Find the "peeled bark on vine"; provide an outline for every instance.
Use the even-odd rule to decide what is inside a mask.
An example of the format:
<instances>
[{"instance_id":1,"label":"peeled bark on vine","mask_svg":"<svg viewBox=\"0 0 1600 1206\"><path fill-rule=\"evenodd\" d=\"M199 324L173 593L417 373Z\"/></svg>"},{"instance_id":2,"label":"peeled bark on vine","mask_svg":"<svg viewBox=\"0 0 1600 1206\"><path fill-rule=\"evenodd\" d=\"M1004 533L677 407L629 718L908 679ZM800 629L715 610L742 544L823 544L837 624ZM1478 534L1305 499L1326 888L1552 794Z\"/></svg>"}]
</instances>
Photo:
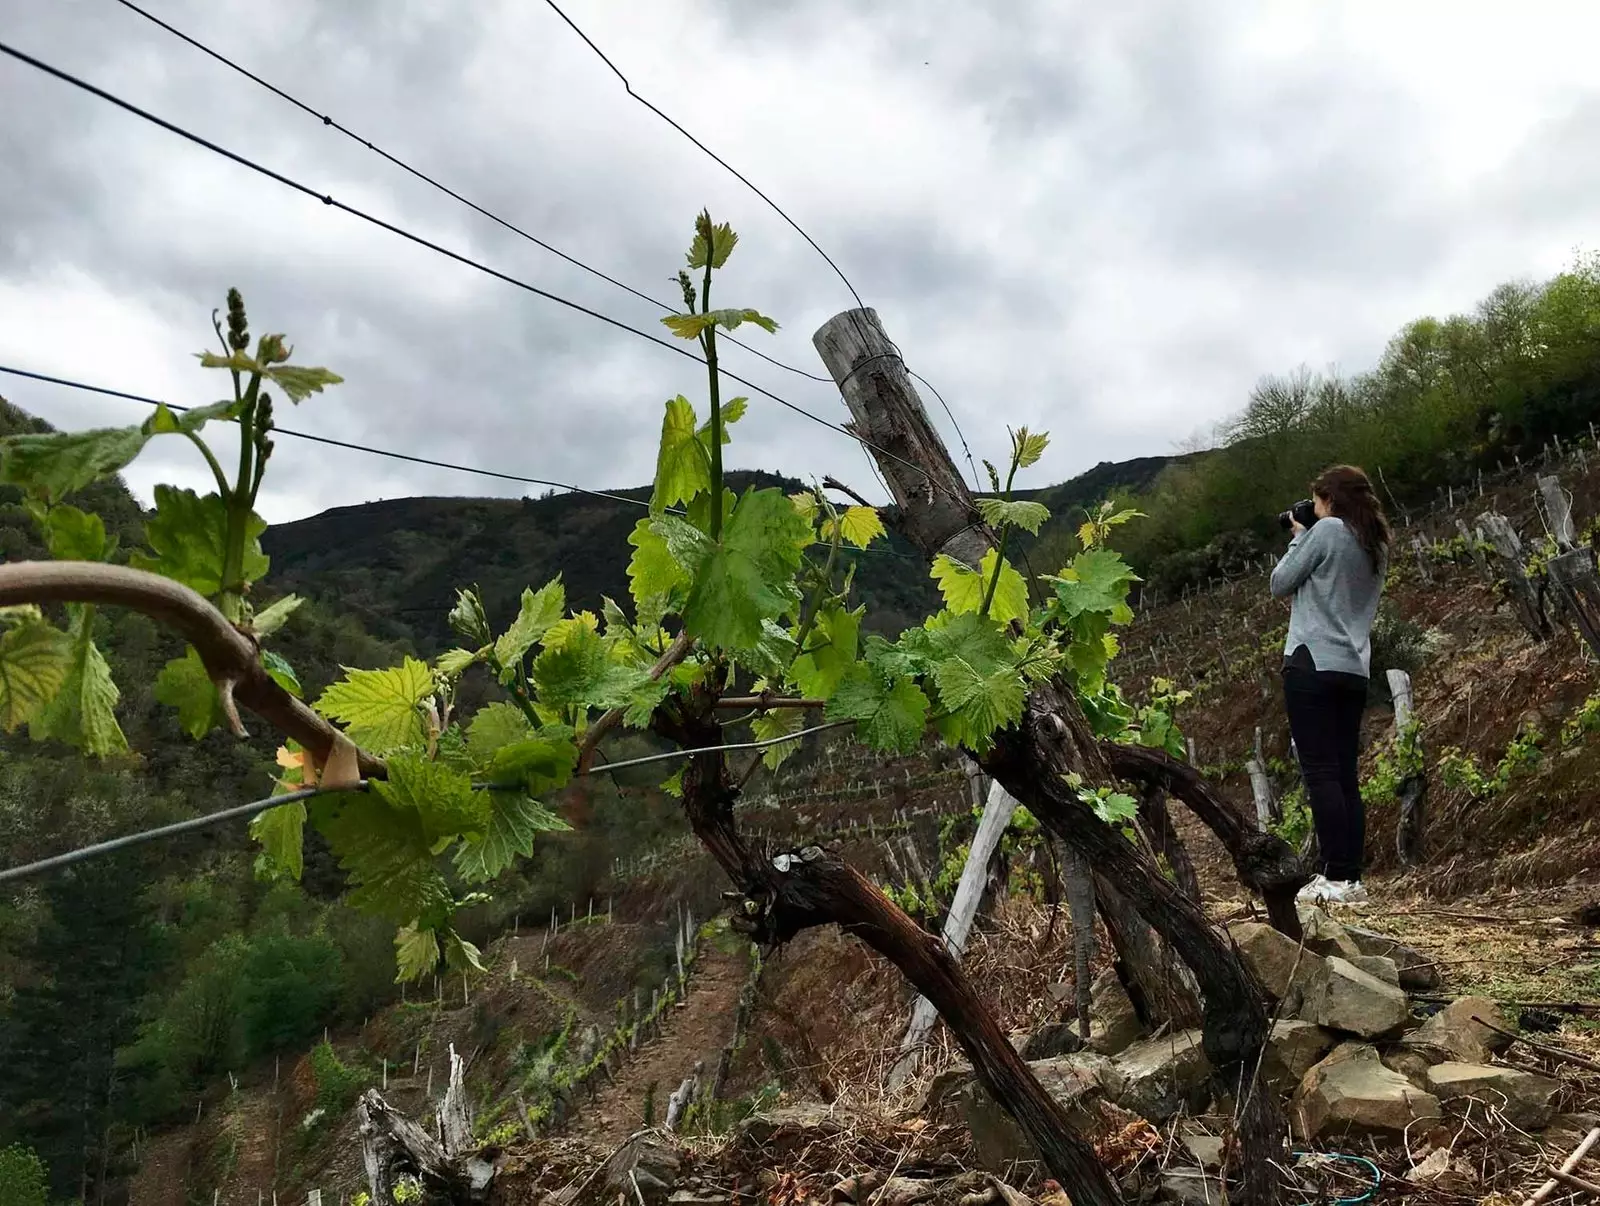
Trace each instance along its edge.
<instances>
[{"instance_id":1,"label":"peeled bark on vine","mask_svg":"<svg viewBox=\"0 0 1600 1206\"><path fill-rule=\"evenodd\" d=\"M816 846L777 854L754 846L740 834L733 809L739 793L720 752L691 756L682 777L682 801L690 827L743 894L735 924L759 943L777 947L808 928L835 923L891 962L935 1008L969 1059L978 1082L1007 1110L1039 1152L1044 1164L1079 1206L1109 1206L1122 1200L1119 1190L1088 1144L1072 1131L1064 1109L1040 1084L942 942L922 929L869 880L832 852ZM722 732L713 719L662 709L656 713L656 731L687 748L719 745Z\"/></svg>"}]
</instances>

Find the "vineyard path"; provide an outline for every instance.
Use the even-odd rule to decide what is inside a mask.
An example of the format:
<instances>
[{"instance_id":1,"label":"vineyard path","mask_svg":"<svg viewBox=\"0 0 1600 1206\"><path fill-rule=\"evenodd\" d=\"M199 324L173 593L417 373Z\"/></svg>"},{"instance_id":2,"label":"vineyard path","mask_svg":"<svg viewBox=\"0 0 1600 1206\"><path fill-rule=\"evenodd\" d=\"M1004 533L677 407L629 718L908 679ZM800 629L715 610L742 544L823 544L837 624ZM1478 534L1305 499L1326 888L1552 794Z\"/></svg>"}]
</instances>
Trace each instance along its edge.
<instances>
[{"instance_id":1,"label":"vineyard path","mask_svg":"<svg viewBox=\"0 0 1600 1206\"><path fill-rule=\"evenodd\" d=\"M747 975L747 961L707 943L689 978L686 998L670 1010L661 1035L642 1046L613 1079L600 1088L594 1101L580 1104L578 1127L588 1139L614 1147L644 1125L644 1107L647 1087L655 1082L655 1122L659 1125L664 1118L669 1095L692 1073L696 1061L703 1061L703 1078L713 1076L719 1053L732 1038L737 1001Z\"/></svg>"}]
</instances>

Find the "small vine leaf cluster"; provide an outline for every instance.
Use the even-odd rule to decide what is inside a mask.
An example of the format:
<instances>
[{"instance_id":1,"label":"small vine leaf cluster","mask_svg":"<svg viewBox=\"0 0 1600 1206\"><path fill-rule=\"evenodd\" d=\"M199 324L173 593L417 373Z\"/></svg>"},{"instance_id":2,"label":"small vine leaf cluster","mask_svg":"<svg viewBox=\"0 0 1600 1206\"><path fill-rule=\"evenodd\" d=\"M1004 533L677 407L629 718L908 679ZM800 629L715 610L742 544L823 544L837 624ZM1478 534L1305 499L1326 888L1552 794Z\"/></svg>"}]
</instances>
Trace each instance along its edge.
<instances>
[{"instance_id":1,"label":"small vine leaf cluster","mask_svg":"<svg viewBox=\"0 0 1600 1206\"><path fill-rule=\"evenodd\" d=\"M306 824L321 832L349 878L351 903L395 925L399 978L415 979L446 966L478 968L479 953L454 930L452 918L545 833L566 827L543 800L570 781L602 733L616 723L671 735L685 718L706 719L725 694L758 697L750 724L759 740L799 733L803 708L818 708L876 751L913 751L930 731L979 755L1021 715L1030 685L1058 678L1075 688L1098 736L1182 751L1173 716L1184 695L1171 691L1136 711L1108 676L1135 575L1106 540L1137 513L1100 507L1078 531L1082 549L1055 574L1027 579L1005 555L1014 531L1037 533L1050 516L1043 504L1012 497L1017 472L1035 466L1049 446L1046 433L1014 430L1005 475L989 465L995 495L975 503L998 540L976 567L942 555L930 569L943 606L893 640L864 633L865 607L854 603L846 546L862 550L887 536L874 507L836 504L819 485L789 496L777 488L728 489L722 455L750 402L720 397L717 334L749 324L771 332L777 323L750 307L712 307L713 283L738 243L733 229L700 213L680 278L684 310L662 320L672 335L697 343L708 368L703 405L677 394L665 403L650 505L629 536L628 600L603 599L599 612L570 609L560 577L523 593L516 615L490 616L477 589L462 587L448 619L461 644L437 657L379 669L349 669L311 705L387 768L366 793L329 794L272 808L253 822L263 876L300 876ZM194 445L216 480L209 494L159 485L143 548L127 552L128 564L193 587L259 646L262 668L289 694L303 694L292 667L265 645L300 603L292 594L257 609L256 590L269 571L254 505L272 452L273 390L297 404L341 380L327 369L290 364L292 349L279 334L251 340L242 299L231 290L225 320L212 319L222 351L201 353L200 366L229 374L232 398L179 415L162 406L139 427L15 436L0 443L0 482L22 487L52 557L106 562L121 555L99 520L64 501L76 490L122 470L157 436L178 435ZM115 716L118 691L94 637L94 608L72 604L62 627L31 605L0 610L0 722L107 756L127 749ZM194 739L238 719L192 648L162 671L154 689ZM322 770L291 740L277 752L281 790L313 784ZM1107 788L1079 786L1080 798L1109 824L1126 826L1135 801ZM203 437L207 424L232 421L241 434L238 468L230 478ZM465 674L490 677L500 698L462 717L455 703ZM798 737L757 755L774 768L798 748Z\"/></svg>"}]
</instances>

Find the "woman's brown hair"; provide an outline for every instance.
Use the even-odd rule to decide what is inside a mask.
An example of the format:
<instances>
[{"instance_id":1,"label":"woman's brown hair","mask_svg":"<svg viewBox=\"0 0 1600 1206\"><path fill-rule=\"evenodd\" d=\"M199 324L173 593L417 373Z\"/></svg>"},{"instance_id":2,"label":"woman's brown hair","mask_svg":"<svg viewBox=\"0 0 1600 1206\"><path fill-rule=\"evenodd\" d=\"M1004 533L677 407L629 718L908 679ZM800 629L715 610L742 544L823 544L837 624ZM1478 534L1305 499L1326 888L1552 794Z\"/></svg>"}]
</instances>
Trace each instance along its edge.
<instances>
[{"instance_id":1,"label":"woman's brown hair","mask_svg":"<svg viewBox=\"0 0 1600 1206\"><path fill-rule=\"evenodd\" d=\"M1362 469L1348 465L1335 465L1324 470L1312 484L1313 493L1327 502L1332 514L1348 526L1370 558L1375 573L1379 571L1391 541L1391 530L1370 480Z\"/></svg>"}]
</instances>

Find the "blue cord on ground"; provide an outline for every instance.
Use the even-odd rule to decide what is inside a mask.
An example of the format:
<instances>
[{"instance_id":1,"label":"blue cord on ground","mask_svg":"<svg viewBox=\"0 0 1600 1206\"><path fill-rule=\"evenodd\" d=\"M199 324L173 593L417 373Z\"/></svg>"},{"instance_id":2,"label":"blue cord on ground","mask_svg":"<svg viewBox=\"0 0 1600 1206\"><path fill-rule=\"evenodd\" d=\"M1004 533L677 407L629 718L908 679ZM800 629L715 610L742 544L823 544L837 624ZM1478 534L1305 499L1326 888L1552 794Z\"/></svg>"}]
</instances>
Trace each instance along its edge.
<instances>
[{"instance_id":1,"label":"blue cord on ground","mask_svg":"<svg viewBox=\"0 0 1600 1206\"><path fill-rule=\"evenodd\" d=\"M1322 1156L1331 1160L1339 1160L1364 1165L1371 1172L1373 1179L1369 1188L1358 1196L1333 1199L1330 1206L1353 1206L1370 1201L1376 1194L1381 1184L1383 1173L1371 1159L1357 1155L1333 1152L1317 1152L1297 1151L1292 1153L1295 1157ZM1302 1206L1315 1206L1311 1202Z\"/></svg>"}]
</instances>

